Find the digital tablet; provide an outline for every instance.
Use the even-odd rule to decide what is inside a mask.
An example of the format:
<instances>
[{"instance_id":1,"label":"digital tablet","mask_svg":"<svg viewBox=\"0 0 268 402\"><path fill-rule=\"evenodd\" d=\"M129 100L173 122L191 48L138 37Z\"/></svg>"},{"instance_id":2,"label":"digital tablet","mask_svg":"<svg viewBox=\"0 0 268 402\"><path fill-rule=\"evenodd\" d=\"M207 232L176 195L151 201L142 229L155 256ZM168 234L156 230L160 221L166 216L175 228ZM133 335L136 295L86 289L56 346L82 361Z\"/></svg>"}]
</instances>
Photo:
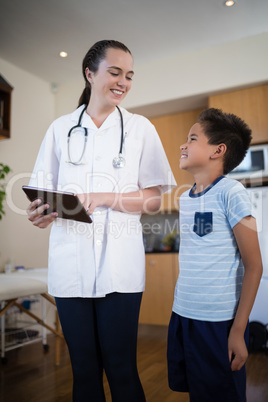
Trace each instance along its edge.
<instances>
[{"instance_id":1,"label":"digital tablet","mask_svg":"<svg viewBox=\"0 0 268 402\"><path fill-rule=\"evenodd\" d=\"M29 200L32 202L37 199L41 199L42 204L49 204L49 208L42 214L46 215L53 212L57 212L59 218L74 220L89 223L93 223L89 215L86 211L79 199L74 193L51 190L28 186L22 186L23 191L25 192Z\"/></svg>"}]
</instances>

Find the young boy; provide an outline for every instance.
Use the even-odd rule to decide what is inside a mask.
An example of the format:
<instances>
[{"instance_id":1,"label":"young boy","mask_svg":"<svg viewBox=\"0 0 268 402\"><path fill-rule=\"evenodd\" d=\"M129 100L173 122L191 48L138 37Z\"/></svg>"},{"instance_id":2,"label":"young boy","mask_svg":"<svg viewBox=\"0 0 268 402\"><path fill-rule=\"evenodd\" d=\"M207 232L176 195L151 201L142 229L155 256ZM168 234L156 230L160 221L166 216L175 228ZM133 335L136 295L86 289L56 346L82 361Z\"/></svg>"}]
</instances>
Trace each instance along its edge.
<instances>
[{"instance_id":1,"label":"young boy","mask_svg":"<svg viewBox=\"0 0 268 402\"><path fill-rule=\"evenodd\" d=\"M180 272L176 288L172 315L169 326L168 343L168 366L169 386L173 391L189 392L191 402L246 402L246 382L245 363L247 359L248 321L262 274L262 265L255 220L252 216L249 195L242 184L225 176L243 160L251 140L251 131L244 121L232 114L226 114L219 110L211 108L201 113L196 124L191 128L186 143L180 147L181 151L180 167L193 174L195 183L192 189L183 193L180 199L180 245L179 260Z\"/></svg>"}]
</instances>

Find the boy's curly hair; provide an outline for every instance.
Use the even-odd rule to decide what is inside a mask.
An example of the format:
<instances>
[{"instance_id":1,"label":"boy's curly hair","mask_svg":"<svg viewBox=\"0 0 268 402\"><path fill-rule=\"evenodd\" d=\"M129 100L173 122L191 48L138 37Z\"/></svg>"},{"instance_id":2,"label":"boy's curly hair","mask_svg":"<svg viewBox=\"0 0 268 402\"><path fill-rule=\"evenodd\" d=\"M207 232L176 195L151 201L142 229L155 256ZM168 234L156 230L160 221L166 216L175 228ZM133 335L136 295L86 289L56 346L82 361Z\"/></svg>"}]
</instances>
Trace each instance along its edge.
<instances>
[{"instance_id":1,"label":"boy's curly hair","mask_svg":"<svg viewBox=\"0 0 268 402\"><path fill-rule=\"evenodd\" d=\"M214 108L210 108L203 111L200 115L197 121L202 127L206 136L208 137L208 143L214 145L225 144L227 148L224 158L224 174L227 174L240 164L244 158L249 147L252 137L251 130L243 120L234 114L221 112L222 110Z\"/></svg>"}]
</instances>

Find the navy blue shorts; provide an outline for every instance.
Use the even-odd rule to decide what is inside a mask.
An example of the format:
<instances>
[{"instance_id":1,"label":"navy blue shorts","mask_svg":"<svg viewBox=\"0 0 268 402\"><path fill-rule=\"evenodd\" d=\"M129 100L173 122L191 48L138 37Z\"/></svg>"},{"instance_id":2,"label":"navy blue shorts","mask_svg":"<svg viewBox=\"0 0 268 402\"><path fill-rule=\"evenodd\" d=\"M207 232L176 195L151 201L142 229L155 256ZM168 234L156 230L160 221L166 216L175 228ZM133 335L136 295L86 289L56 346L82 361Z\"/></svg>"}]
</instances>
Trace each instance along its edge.
<instances>
[{"instance_id":1,"label":"navy blue shorts","mask_svg":"<svg viewBox=\"0 0 268 402\"><path fill-rule=\"evenodd\" d=\"M168 375L169 385L172 390L182 392L189 392L191 402L246 402L246 376L245 365L238 371L232 371L230 365L228 354L228 337L233 320L218 322L209 322L190 319L179 316L173 312L170 320L168 336L168 348L167 352L168 366ZM248 325L245 334L246 345L248 345Z\"/></svg>"}]
</instances>

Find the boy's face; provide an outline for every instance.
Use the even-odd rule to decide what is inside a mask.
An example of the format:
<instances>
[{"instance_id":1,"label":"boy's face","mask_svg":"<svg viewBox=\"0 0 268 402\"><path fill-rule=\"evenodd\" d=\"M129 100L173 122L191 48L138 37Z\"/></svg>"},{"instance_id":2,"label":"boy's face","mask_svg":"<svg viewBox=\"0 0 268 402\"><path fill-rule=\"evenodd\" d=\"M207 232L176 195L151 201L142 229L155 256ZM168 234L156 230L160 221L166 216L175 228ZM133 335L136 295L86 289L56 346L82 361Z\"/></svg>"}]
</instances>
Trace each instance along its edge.
<instances>
[{"instance_id":1,"label":"boy's face","mask_svg":"<svg viewBox=\"0 0 268 402\"><path fill-rule=\"evenodd\" d=\"M187 138L187 142L180 146L181 152L180 164L180 168L185 170L193 174L196 174L209 169L210 164L211 156L215 154L218 146L216 145L212 145L208 143L208 137L206 136L202 127L199 123L195 123L192 127Z\"/></svg>"}]
</instances>

